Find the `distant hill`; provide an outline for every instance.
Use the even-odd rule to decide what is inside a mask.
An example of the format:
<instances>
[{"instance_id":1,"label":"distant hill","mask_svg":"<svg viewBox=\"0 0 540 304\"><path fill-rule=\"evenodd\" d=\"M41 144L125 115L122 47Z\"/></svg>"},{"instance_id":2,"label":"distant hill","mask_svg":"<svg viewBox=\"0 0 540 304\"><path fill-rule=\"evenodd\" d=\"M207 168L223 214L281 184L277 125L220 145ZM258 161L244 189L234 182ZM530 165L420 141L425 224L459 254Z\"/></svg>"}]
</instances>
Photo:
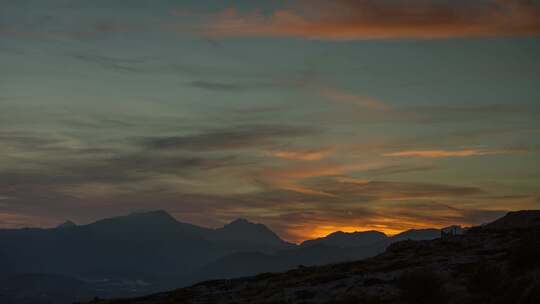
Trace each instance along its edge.
<instances>
[{"instance_id":1,"label":"distant hill","mask_svg":"<svg viewBox=\"0 0 540 304\"><path fill-rule=\"evenodd\" d=\"M384 233L376 231L366 231L360 232L346 233L341 231L337 231L328 235L328 236L311 240L304 241L300 246L326 245L338 247L343 248L356 247L369 246L381 242L385 241L387 237Z\"/></svg>"},{"instance_id":2,"label":"distant hill","mask_svg":"<svg viewBox=\"0 0 540 304\"><path fill-rule=\"evenodd\" d=\"M199 269L194 277L198 280L224 278L230 278L253 275L261 272L282 271L295 268L299 265L310 266L362 259L381 253L394 242L405 240L429 240L439 238L441 234L440 229L421 229L419 230L409 230L391 237L377 231L371 231L347 233L339 231L320 238L305 241L299 246L271 253L249 252L232 253L210 263Z\"/></svg>"},{"instance_id":3,"label":"distant hill","mask_svg":"<svg viewBox=\"0 0 540 304\"><path fill-rule=\"evenodd\" d=\"M294 245L284 241L276 234L264 225L262 224L255 224L243 219L238 219L226 225L222 228L218 228L207 235L208 239L225 246L229 246L235 249L242 249L242 251L249 251L253 250L257 251L270 252L294 247Z\"/></svg>"},{"instance_id":4,"label":"distant hill","mask_svg":"<svg viewBox=\"0 0 540 304\"><path fill-rule=\"evenodd\" d=\"M435 231L410 231L395 238L405 240L394 242L382 254L364 260L309 267L301 266L283 273L262 273L256 276L233 279L207 281L189 287L139 298L96 301L92 304L123 304L210 303L236 304L251 303L369 303L386 303L390 304L407 303L421 304L442 303L452 304L465 303L506 303L527 304L540 303L540 221L537 221L538 211L513 212L488 225L473 228L463 234L451 235L431 240L410 240L411 237L429 237L435 235ZM269 261L279 268L280 259L262 254L238 254L237 260L244 260L247 268ZM220 265L237 265L235 261L228 261Z\"/></svg>"},{"instance_id":5,"label":"distant hill","mask_svg":"<svg viewBox=\"0 0 540 304\"><path fill-rule=\"evenodd\" d=\"M408 230L393 236L390 238L392 243L393 242L405 240L429 240L434 239L440 237L441 233L441 229L411 229L413 230Z\"/></svg>"},{"instance_id":6,"label":"distant hill","mask_svg":"<svg viewBox=\"0 0 540 304\"><path fill-rule=\"evenodd\" d=\"M63 223L57 226L56 228L60 229L67 228L71 228L76 226L76 224L72 221L68 220Z\"/></svg>"},{"instance_id":7,"label":"distant hill","mask_svg":"<svg viewBox=\"0 0 540 304\"><path fill-rule=\"evenodd\" d=\"M499 219L489 224L485 225L485 228L502 230L506 229L527 228L533 226L540 225L540 210L524 210L522 211L510 212L506 215Z\"/></svg>"}]
</instances>

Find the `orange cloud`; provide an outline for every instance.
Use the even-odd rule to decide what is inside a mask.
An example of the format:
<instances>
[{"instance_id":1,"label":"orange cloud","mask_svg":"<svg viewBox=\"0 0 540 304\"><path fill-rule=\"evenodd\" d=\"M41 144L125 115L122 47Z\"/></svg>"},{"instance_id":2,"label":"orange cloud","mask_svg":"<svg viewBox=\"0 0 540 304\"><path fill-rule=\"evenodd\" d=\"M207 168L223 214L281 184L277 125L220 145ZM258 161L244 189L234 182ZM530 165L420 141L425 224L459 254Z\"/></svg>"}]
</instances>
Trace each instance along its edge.
<instances>
[{"instance_id":1,"label":"orange cloud","mask_svg":"<svg viewBox=\"0 0 540 304\"><path fill-rule=\"evenodd\" d=\"M342 0L328 1L316 0L314 1L297 1L297 5L278 10L266 15L257 10L246 13L239 13L233 8L222 11L207 24L204 30L207 35L222 36L270 36L341 40L368 39L413 38L483 37L506 36L536 36L540 34L540 9L536 1L526 0L449 1L421 0L395 1L389 0Z\"/></svg>"},{"instance_id":2,"label":"orange cloud","mask_svg":"<svg viewBox=\"0 0 540 304\"><path fill-rule=\"evenodd\" d=\"M411 150L386 153L382 156L391 157L410 157L433 158L461 157L481 156L486 155L500 154L505 152L503 151L495 151L472 149L465 149L461 150Z\"/></svg>"},{"instance_id":3,"label":"orange cloud","mask_svg":"<svg viewBox=\"0 0 540 304\"><path fill-rule=\"evenodd\" d=\"M342 183L350 183L360 185L364 185L370 183L370 180L353 178L345 176L341 176L335 178L336 181Z\"/></svg>"},{"instance_id":4,"label":"orange cloud","mask_svg":"<svg viewBox=\"0 0 540 304\"><path fill-rule=\"evenodd\" d=\"M353 104L370 109L375 110L381 110L385 111L390 109L388 105L383 102L373 98L359 96L342 91L331 88L323 88L320 92L322 96L331 100L342 102L347 102Z\"/></svg>"},{"instance_id":5,"label":"orange cloud","mask_svg":"<svg viewBox=\"0 0 540 304\"><path fill-rule=\"evenodd\" d=\"M279 188L312 195L334 196L336 195L329 192L314 189L298 184L303 180L320 177L337 176L345 173L366 170L376 167L376 164L316 164L308 166L294 166L275 170L275 169L265 171L262 175L264 180L269 184Z\"/></svg>"},{"instance_id":6,"label":"orange cloud","mask_svg":"<svg viewBox=\"0 0 540 304\"><path fill-rule=\"evenodd\" d=\"M312 161L320 160L327 156L329 152L328 150L296 150L292 151L272 151L266 152L270 155L274 157L292 160Z\"/></svg>"}]
</instances>

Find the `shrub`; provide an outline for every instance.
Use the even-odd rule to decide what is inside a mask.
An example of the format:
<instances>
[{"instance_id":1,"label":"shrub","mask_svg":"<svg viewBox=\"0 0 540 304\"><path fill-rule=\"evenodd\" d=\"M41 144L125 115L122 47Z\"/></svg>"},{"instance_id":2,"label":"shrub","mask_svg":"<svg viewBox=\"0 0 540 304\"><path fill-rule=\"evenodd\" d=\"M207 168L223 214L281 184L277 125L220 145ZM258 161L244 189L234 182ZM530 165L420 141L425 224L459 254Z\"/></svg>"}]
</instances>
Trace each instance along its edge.
<instances>
[{"instance_id":1,"label":"shrub","mask_svg":"<svg viewBox=\"0 0 540 304\"><path fill-rule=\"evenodd\" d=\"M469 279L467 286L470 293L482 296L486 295L490 295L495 292L497 292L504 282L504 276L502 272L496 265L488 264L486 263L478 266Z\"/></svg>"},{"instance_id":2,"label":"shrub","mask_svg":"<svg viewBox=\"0 0 540 304\"><path fill-rule=\"evenodd\" d=\"M316 294L316 292L311 290L299 290L295 292L296 297L301 300L308 300L314 298Z\"/></svg>"},{"instance_id":3,"label":"shrub","mask_svg":"<svg viewBox=\"0 0 540 304\"><path fill-rule=\"evenodd\" d=\"M534 269L540 266L540 259L538 258L540 255L540 235L536 233L532 233L525 236L519 243L511 252L510 257L510 262L513 269L517 271L526 271Z\"/></svg>"},{"instance_id":4,"label":"shrub","mask_svg":"<svg viewBox=\"0 0 540 304\"><path fill-rule=\"evenodd\" d=\"M353 295L349 294L339 298L334 299L328 302L325 303L328 304L377 304L382 303L380 299L377 297L365 295L364 294L358 295Z\"/></svg>"},{"instance_id":5,"label":"shrub","mask_svg":"<svg viewBox=\"0 0 540 304\"><path fill-rule=\"evenodd\" d=\"M526 293L520 302L520 304L537 304L540 300L540 282L538 281L537 281L530 285L532 285L527 291Z\"/></svg>"},{"instance_id":6,"label":"shrub","mask_svg":"<svg viewBox=\"0 0 540 304\"><path fill-rule=\"evenodd\" d=\"M444 290L444 283L440 275L430 270L416 270L407 272L398 278L397 283L400 293L401 298L405 303L420 304L445 303Z\"/></svg>"}]
</instances>

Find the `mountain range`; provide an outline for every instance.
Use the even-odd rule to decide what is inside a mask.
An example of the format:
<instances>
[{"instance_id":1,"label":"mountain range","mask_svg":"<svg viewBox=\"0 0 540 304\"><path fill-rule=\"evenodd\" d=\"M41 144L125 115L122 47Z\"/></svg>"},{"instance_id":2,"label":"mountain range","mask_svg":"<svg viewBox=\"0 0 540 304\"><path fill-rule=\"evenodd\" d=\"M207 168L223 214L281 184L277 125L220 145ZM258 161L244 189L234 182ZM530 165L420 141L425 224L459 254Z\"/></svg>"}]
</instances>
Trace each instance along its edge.
<instances>
[{"instance_id":1,"label":"mountain range","mask_svg":"<svg viewBox=\"0 0 540 304\"><path fill-rule=\"evenodd\" d=\"M92 304L129 304L216 303L228 304L261 303L275 304L279 303L328 304L376 303L397 304L407 303L422 304L444 303L448 304L477 303L503 304L507 303L526 304L540 303L540 219L540 211L521 211L510 213L500 219L486 225L474 227L461 234L445 234L438 238L430 240L403 240L395 242L379 255L361 260L308 267L302 266L283 272L263 273L250 277L205 281L189 287L143 297L113 300L94 300ZM317 242L325 241L342 246L347 244L347 240L358 240L375 242L384 236L376 232L369 232L365 235L344 235L339 233Z\"/></svg>"},{"instance_id":2,"label":"mountain range","mask_svg":"<svg viewBox=\"0 0 540 304\"><path fill-rule=\"evenodd\" d=\"M441 232L437 229L412 230L390 237L381 232L371 231L349 233L335 232L325 237L306 241L298 245L286 242L264 225L252 223L244 219L238 219L221 228L213 229L180 222L166 212L160 211L142 212L100 220L83 226L67 221L55 228L32 228L0 230L0 293L0 303L32 303L38 294L42 303L46 303L50 297L55 299L49 303L70 303L74 300L84 300L95 296L104 297L118 297L135 296L188 285L203 280L246 276L269 271L284 271L298 267L357 260L381 253L391 244L404 239L419 240L439 238Z\"/></svg>"}]
</instances>

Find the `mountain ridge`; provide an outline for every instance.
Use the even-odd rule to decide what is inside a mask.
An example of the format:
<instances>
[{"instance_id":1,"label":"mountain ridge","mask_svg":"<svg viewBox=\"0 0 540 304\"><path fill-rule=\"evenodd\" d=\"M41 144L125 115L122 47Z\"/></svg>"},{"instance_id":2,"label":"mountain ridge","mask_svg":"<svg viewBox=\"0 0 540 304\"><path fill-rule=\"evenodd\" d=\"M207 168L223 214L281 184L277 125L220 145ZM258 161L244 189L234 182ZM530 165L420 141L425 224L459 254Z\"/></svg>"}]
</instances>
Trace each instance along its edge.
<instances>
[{"instance_id":1,"label":"mountain ridge","mask_svg":"<svg viewBox=\"0 0 540 304\"><path fill-rule=\"evenodd\" d=\"M286 271L302 265L307 267L365 259L379 254L400 241L437 239L441 237L441 229L412 229L391 237L376 231L367 231L351 233L339 232L298 245L286 242L265 225L252 223L245 219L236 219L219 228L207 228L181 222L163 210L136 213L99 220L89 224L63 228L0 230L0 267L0 277L21 274L47 274L73 278L85 282L79 294L106 297L131 297L193 284L204 280L247 276L279 270ZM22 276L30 280L33 276ZM46 290L38 294L47 294Z\"/></svg>"},{"instance_id":2,"label":"mountain ridge","mask_svg":"<svg viewBox=\"0 0 540 304\"><path fill-rule=\"evenodd\" d=\"M494 229L489 225L474 227L463 234L447 235L431 240L401 240L390 245L384 253L362 260L307 267L302 265L286 272L262 273L255 276L206 281L188 287L138 298L111 300L96 300L92 304L110 304L221 303L225 304L262 303L301 303L305 304L356 303L386 303L391 304L414 303L445 303L449 304L472 303L501 303L532 304L540 301L540 221L534 220L515 226L519 219L531 218L531 213L506 214L492 223L509 223L502 229ZM244 254L243 259L250 259L250 254Z\"/></svg>"}]
</instances>

